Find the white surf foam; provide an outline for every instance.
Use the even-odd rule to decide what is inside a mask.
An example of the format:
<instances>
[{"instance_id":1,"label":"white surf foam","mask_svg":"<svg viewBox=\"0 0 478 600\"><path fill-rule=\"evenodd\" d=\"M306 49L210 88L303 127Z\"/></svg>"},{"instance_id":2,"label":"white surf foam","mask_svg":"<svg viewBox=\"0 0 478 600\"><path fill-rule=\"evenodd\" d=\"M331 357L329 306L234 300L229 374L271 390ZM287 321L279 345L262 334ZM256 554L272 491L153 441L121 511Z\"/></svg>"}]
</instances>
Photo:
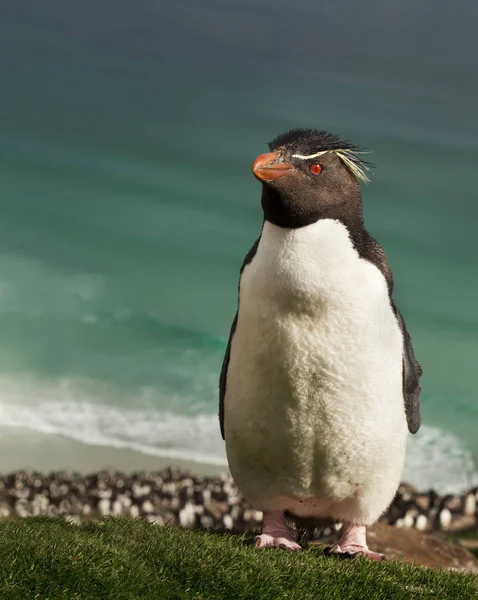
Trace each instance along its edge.
<instances>
[{"instance_id":1,"label":"white surf foam","mask_svg":"<svg viewBox=\"0 0 478 600\"><path fill-rule=\"evenodd\" d=\"M403 479L412 483L421 490L434 489L442 493L452 493L478 485L477 465L473 453L466 449L454 435L439 428L423 425L416 436L409 436L406 462Z\"/></svg>"},{"instance_id":2,"label":"white surf foam","mask_svg":"<svg viewBox=\"0 0 478 600\"><path fill-rule=\"evenodd\" d=\"M168 410L159 410L145 405L144 398L137 397L140 408L117 407L87 400L78 383L64 380L53 386L31 381L22 385L0 379L0 425L4 427L21 428L48 434L60 435L85 444L129 449L153 456L185 460L222 466L227 465L216 414L176 414ZM135 407L135 401L131 398L130 406Z\"/></svg>"}]
</instances>

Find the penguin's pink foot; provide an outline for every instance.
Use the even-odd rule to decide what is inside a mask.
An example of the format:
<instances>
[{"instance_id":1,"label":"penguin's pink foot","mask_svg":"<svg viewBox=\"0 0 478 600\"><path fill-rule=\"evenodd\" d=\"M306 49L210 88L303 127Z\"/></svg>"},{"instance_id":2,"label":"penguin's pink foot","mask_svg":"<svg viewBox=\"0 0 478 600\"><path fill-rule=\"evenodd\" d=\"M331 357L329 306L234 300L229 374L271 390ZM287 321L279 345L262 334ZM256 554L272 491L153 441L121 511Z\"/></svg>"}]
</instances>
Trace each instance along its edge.
<instances>
[{"instance_id":1,"label":"penguin's pink foot","mask_svg":"<svg viewBox=\"0 0 478 600\"><path fill-rule=\"evenodd\" d=\"M287 537L281 536L276 536L264 534L255 537L255 547L258 548L275 547L275 548L291 550L301 550L300 545L295 542Z\"/></svg>"},{"instance_id":2,"label":"penguin's pink foot","mask_svg":"<svg viewBox=\"0 0 478 600\"><path fill-rule=\"evenodd\" d=\"M357 558L362 557L370 560L379 561L383 561L387 560L386 556L380 553L374 552L370 550L366 547L354 546L341 546L337 544L330 547L327 551L328 554L337 554L344 557L349 558Z\"/></svg>"},{"instance_id":3,"label":"penguin's pink foot","mask_svg":"<svg viewBox=\"0 0 478 600\"><path fill-rule=\"evenodd\" d=\"M290 550L301 550L301 546L294 541L292 531L285 523L281 515L277 515L265 514L262 531L261 535L256 536L255 541L255 548L261 548L272 547Z\"/></svg>"},{"instance_id":4,"label":"penguin's pink foot","mask_svg":"<svg viewBox=\"0 0 478 600\"><path fill-rule=\"evenodd\" d=\"M362 557L370 560L379 561L383 561L387 560L385 555L369 550L366 543L366 528L362 525L357 525L350 523L344 523L343 533L339 543L327 549L327 553L332 554L337 554L349 558L355 558Z\"/></svg>"}]
</instances>

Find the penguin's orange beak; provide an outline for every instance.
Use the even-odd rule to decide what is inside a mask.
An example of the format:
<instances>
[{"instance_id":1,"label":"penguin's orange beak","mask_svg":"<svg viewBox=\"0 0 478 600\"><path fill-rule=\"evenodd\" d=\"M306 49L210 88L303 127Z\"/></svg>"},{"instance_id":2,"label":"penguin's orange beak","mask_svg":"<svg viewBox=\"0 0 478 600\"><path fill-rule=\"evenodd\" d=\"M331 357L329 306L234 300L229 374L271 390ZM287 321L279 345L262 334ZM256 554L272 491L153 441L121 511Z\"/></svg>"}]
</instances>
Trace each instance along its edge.
<instances>
[{"instance_id":1,"label":"penguin's orange beak","mask_svg":"<svg viewBox=\"0 0 478 600\"><path fill-rule=\"evenodd\" d=\"M279 158L279 154L275 152L259 155L254 161L252 165L252 172L257 179L264 182L275 180L290 174L295 170L293 166L288 163L280 162L276 162Z\"/></svg>"}]
</instances>

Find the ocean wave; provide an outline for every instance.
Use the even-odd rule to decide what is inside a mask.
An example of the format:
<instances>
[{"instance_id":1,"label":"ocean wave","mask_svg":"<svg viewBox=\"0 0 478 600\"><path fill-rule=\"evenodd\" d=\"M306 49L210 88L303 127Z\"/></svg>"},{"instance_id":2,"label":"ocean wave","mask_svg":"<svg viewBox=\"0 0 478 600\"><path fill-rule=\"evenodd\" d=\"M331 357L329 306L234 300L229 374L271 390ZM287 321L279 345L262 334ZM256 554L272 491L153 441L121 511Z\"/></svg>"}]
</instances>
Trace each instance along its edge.
<instances>
[{"instance_id":1,"label":"ocean wave","mask_svg":"<svg viewBox=\"0 0 478 600\"><path fill-rule=\"evenodd\" d=\"M417 486L420 490L435 489L442 493L455 493L460 490L469 488L478 484L478 478L477 465L473 453L464 447L457 437L450 433L439 428L423 425L416 436L409 436L406 461L403 478Z\"/></svg>"},{"instance_id":2,"label":"ocean wave","mask_svg":"<svg viewBox=\"0 0 478 600\"><path fill-rule=\"evenodd\" d=\"M120 410L83 403L59 406L55 403L41 403L34 412L25 407L0 406L0 423L4 426L26 429L40 433L59 435L89 445L133 450L148 455L220 466L227 466L225 455L219 447L221 443L216 415L199 415L191 417L159 412L151 414L128 410Z\"/></svg>"},{"instance_id":3,"label":"ocean wave","mask_svg":"<svg viewBox=\"0 0 478 600\"><path fill-rule=\"evenodd\" d=\"M20 428L45 434L58 435L89 445L129 449L148 455L227 467L224 445L220 435L217 413L180 414L170 410L159 410L139 396L120 407L105 404L109 397L99 399L96 395L101 389L70 381L64 381L48 384L37 381L19 383L0 379L0 426L5 427ZM472 453L467 450L454 435L438 428L424 425L416 436L409 436L407 458L403 479L412 483L422 490L433 488L442 493L452 493L478 483L477 472Z\"/></svg>"},{"instance_id":4,"label":"ocean wave","mask_svg":"<svg viewBox=\"0 0 478 600\"><path fill-rule=\"evenodd\" d=\"M184 460L221 466L227 466L223 444L219 430L217 414L178 414L168 410L159 410L149 405L148 397L141 394L130 400L131 408L127 406L118 407L92 401L84 398L101 389L90 385L88 390L82 389L78 382L64 381L49 386L39 382L25 382L21 385L0 380L0 425L4 427L19 428L52 435L59 435L85 444L134 450L144 454L166 458Z\"/></svg>"},{"instance_id":5,"label":"ocean wave","mask_svg":"<svg viewBox=\"0 0 478 600\"><path fill-rule=\"evenodd\" d=\"M119 303L115 293L118 284L106 276L94 275L84 272L69 272L46 264L40 260L14 255L0 255L0 318L10 318L15 314L23 318L25 328L31 327L31 321L44 319L48 323L62 321L67 321L80 325L126 327L134 328L139 335L143 334L173 343L178 346L182 345L197 348L207 348L213 351L224 351L228 338L178 322L169 322L153 311L127 302Z\"/></svg>"}]
</instances>

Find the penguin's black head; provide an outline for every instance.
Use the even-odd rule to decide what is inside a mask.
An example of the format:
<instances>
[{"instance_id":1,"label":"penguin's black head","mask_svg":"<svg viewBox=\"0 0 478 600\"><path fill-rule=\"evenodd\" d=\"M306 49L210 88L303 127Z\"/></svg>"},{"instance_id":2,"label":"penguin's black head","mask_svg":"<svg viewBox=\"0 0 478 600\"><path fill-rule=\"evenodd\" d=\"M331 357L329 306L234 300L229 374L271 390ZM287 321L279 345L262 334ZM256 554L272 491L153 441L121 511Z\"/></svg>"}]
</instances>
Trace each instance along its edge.
<instances>
[{"instance_id":1,"label":"penguin's black head","mask_svg":"<svg viewBox=\"0 0 478 600\"><path fill-rule=\"evenodd\" d=\"M295 129L280 135L269 143L270 153L261 155L255 159L252 168L253 173L263 184L262 203L265 219L281 227L295 228L305 226L324 218L338 219L350 228L361 227L363 223L361 194L359 180L368 182L367 173L370 164L360 159L361 150L356 146L330 133L316 130Z\"/></svg>"}]
</instances>

